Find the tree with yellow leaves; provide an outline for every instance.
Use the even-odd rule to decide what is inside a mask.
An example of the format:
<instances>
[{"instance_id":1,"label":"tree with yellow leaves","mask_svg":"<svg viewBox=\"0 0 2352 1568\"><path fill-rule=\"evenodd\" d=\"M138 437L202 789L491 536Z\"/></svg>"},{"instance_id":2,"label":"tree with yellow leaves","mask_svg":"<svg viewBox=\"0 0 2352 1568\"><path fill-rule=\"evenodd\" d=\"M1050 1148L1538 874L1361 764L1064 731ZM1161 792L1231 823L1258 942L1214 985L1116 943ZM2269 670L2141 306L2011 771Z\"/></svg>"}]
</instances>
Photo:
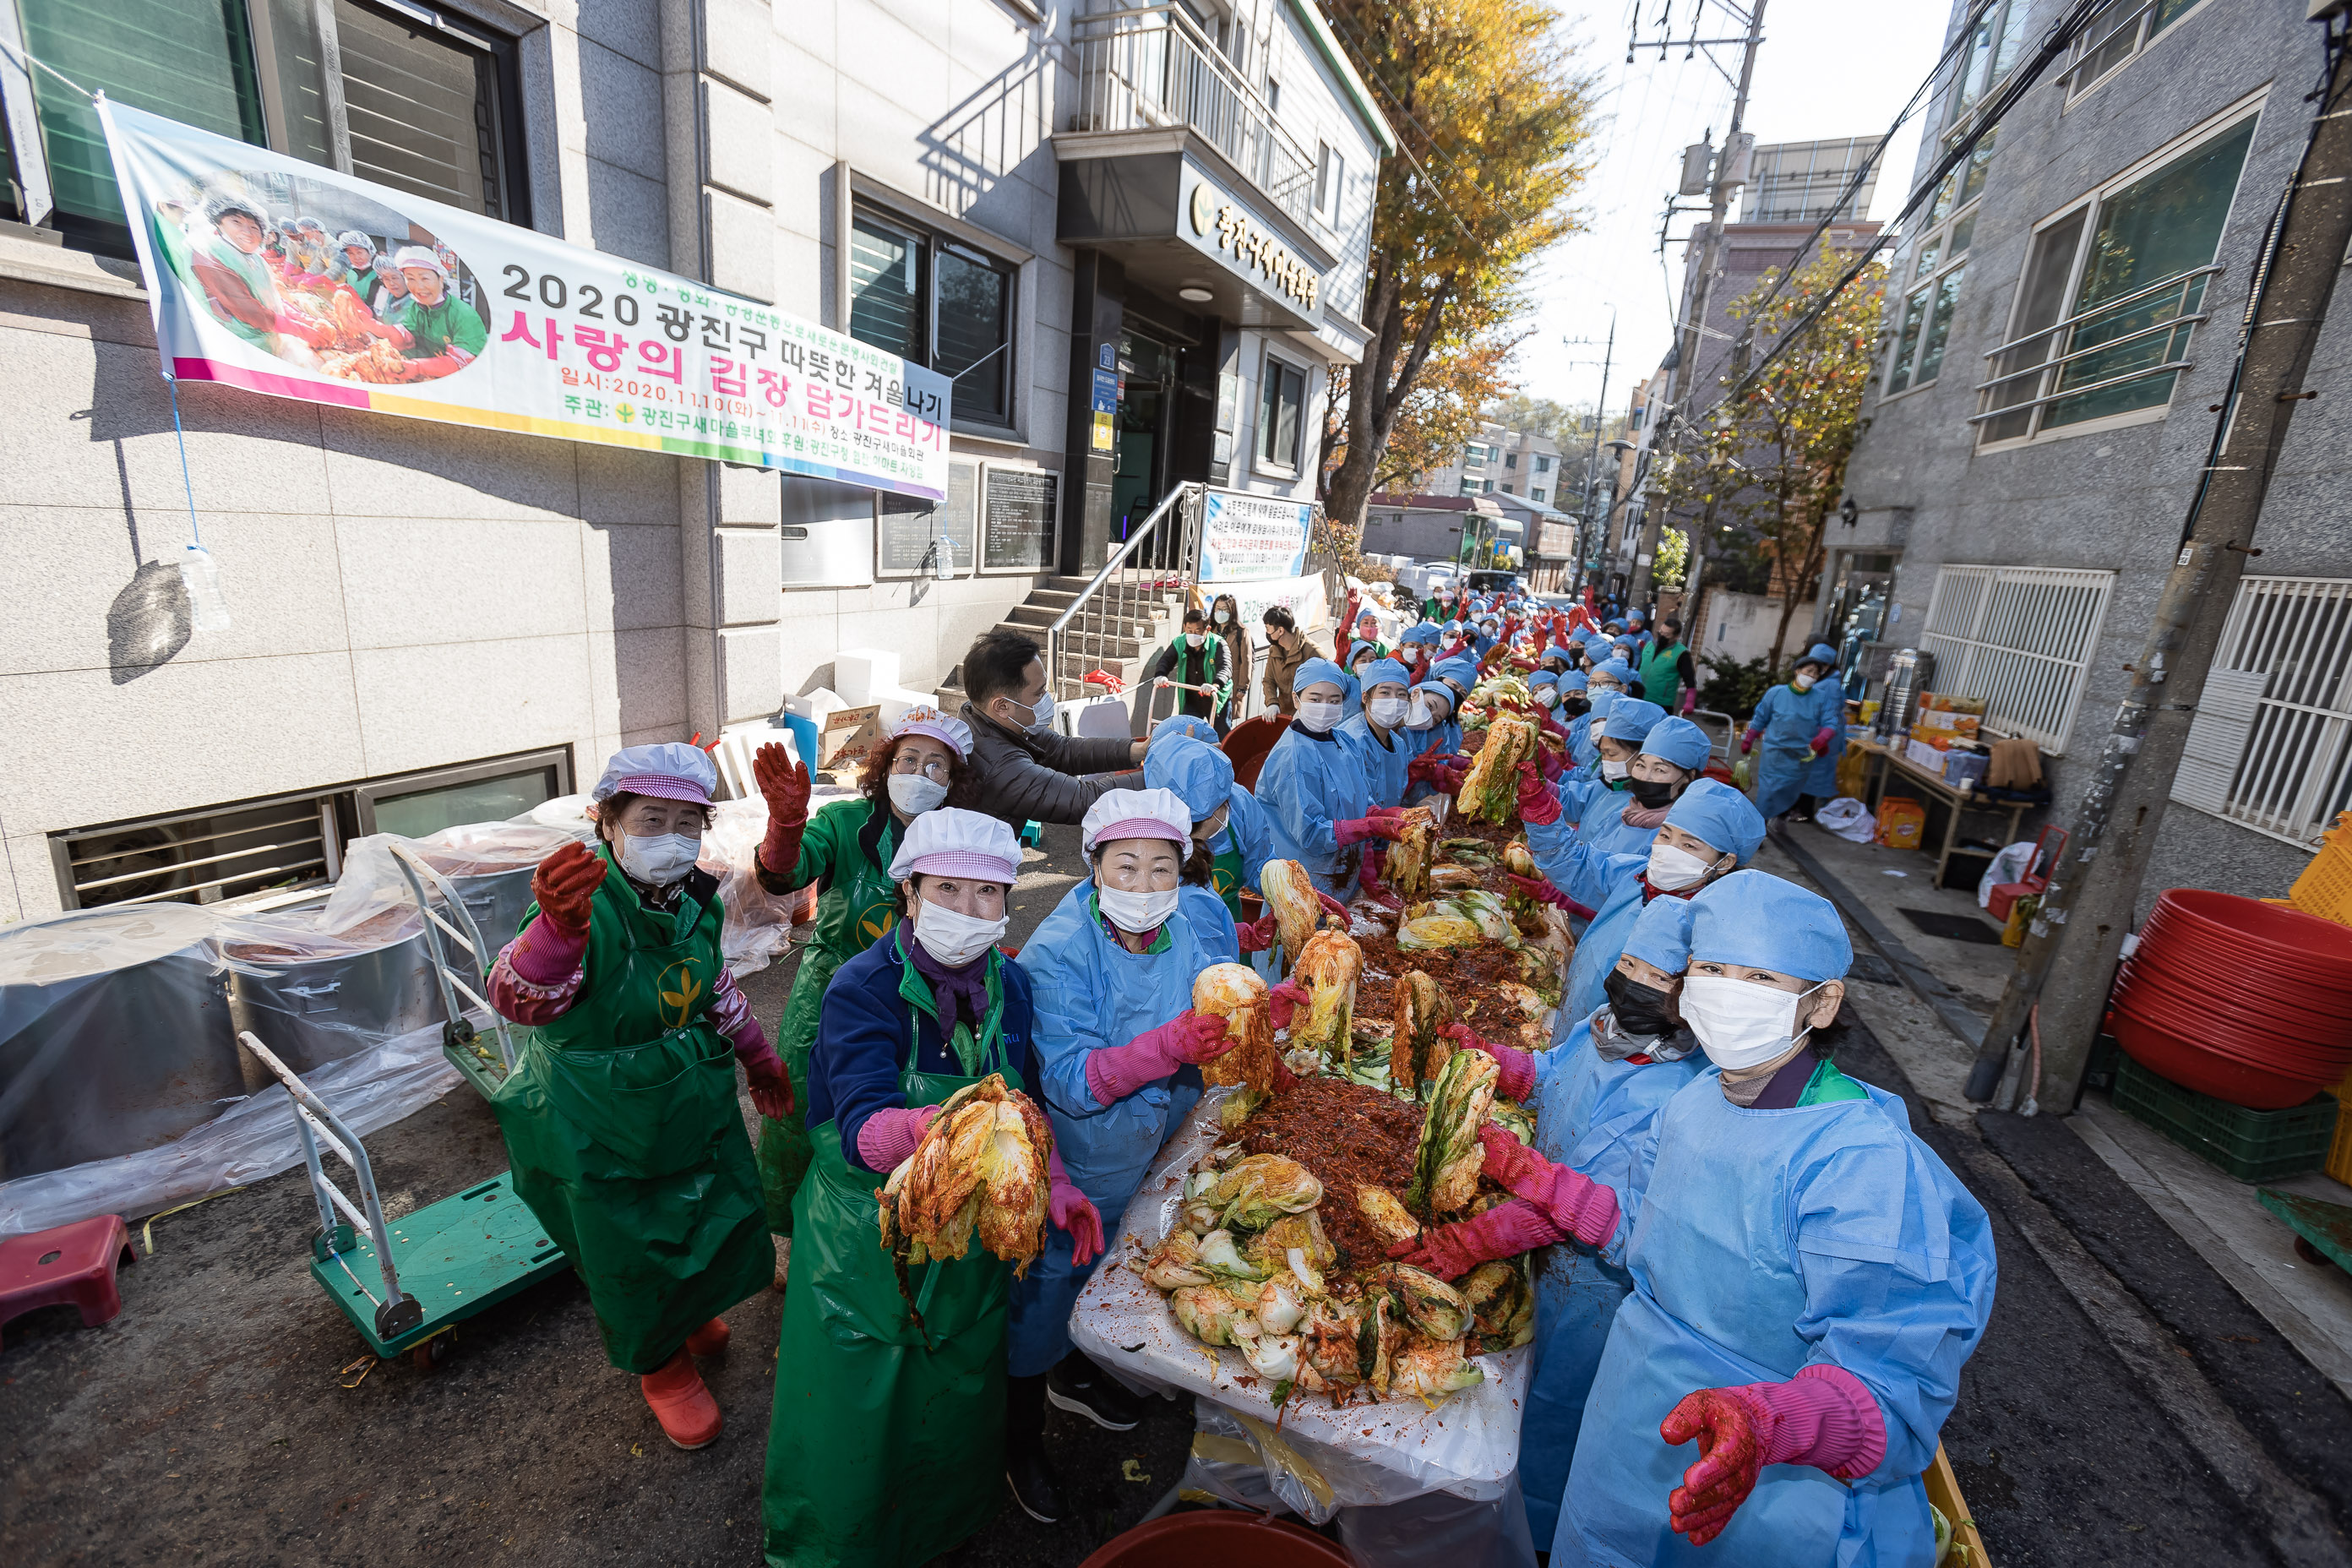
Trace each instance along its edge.
<instances>
[{"instance_id":1,"label":"tree with yellow leaves","mask_svg":"<svg viewBox=\"0 0 2352 1568\"><path fill-rule=\"evenodd\" d=\"M1502 390L1501 369L1528 262L1577 226L1570 207L1589 170L1579 155L1591 132L1591 89L1561 36L1561 18L1544 0L1326 0L1325 9L1402 146L1381 169L1363 319L1371 334L1361 363L1350 370L1326 435L1320 489L1327 514L1339 533L1360 535L1370 494L1405 469L1386 460L1389 447L1404 427L1416 469L1437 466L1428 460Z\"/></svg>"},{"instance_id":2,"label":"tree with yellow leaves","mask_svg":"<svg viewBox=\"0 0 2352 1568\"><path fill-rule=\"evenodd\" d=\"M1727 312L1748 326L1749 354L1735 357L1720 400L1699 416L1695 450L1678 453L1667 465L1660 487L1669 509L1703 509L1718 529L1707 546L1750 551L1766 567L1781 607L1769 668L1780 670L1791 619L1800 604L1810 601L1823 563L1827 523L1842 495L1846 467L1854 446L1879 330L1885 268L1874 262L1782 348L1781 337L1826 296L1851 263L1851 256L1825 250L1801 267L1776 297L1777 272L1768 273ZM1760 374L1745 373L1742 360L1760 366Z\"/></svg>"}]
</instances>

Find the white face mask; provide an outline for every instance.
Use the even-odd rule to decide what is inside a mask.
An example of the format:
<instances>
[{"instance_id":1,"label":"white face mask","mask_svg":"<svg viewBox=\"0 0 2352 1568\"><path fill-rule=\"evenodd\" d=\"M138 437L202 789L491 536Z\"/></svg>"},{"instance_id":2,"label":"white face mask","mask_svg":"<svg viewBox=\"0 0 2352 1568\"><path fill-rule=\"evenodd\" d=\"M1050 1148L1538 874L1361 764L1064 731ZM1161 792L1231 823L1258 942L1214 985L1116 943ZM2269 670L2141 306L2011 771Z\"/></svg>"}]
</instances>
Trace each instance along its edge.
<instances>
[{"instance_id":1,"label":"white face mask","mask_svg":"<svg viewBox=\"0 0 2352 1568\"><path fill-rule=\"evenodd\" d=\"M1410 700L1403 723L1403 727L1409 730L1426 730L1433 726L1433 716L1425 698L1415 694Z\"/></svg>"},{"instance_id":2,"label":"white face mask","mask_svg":"<svg viewBox=\"0 0 2352 1568\"><path fill-rule=\"evenodd\" d=\"M1185 633L1182 637L1186 647L1191 649L1198 649L1202 644L1204 640L1204 634L1197 633Z\"/></svg>"},{"instance_id":3,"label":"white face mask","mask_svg":"<svg viewBox=\"0 0 2352 1568\"><path fill-rule=\"evenodd\" d=\"M1596 697L1604 693L1615 693L1621 689L1613 681L1595 679L1589 681L1588 688L1589 696Z\"/></svg>"},{"instance_id":4,"label":"white face mask","mask_svg":"<svg viewBox=\"0 0 2352 1568\"><path fill-rule=\"evenodd\" d=\"M1715 861L1702 858L1662 839L1653 839L1646 874L1652 887L1664 891L1677 891L1699 884L1714 868Z\"/></svg>"},{"instance_id":5,"label":"white face mask","mask_svg":"<svg viewBox=\"0 0 2352 1568\"><path fill-rule=\"evenodd\" d=\"M1231 617L1230 612L1223 609L1213 611L1213 621L1220 626L1229 624Z\"/></svg>"},{"instance_id":6,"label":"white face mask","mask_svg":"<svg viewBox=\"0 0 2352 1568\"><path fill-rule=\"evenodd\" d=\"M1230 808L1221 808L1206 826L1195 825L1194 843L1205 847L1213 845L1214 841L1227 830L1230 819Z\"/></svg>"},{"instance_id":7,"label":"white face mask","mask_svg":"<svg viewBox=\"0 0 2352 1568\"><path fill-rule=\"evenodd\" d=\"M948 792L948 785L920 773L901 774L894 773L888 776L887 788L891 803L900 812L909 816L917 816L935 808L942 803Z\"/></svg>"},{"instance_id":8,"label":"white face mask","mask_svg":"<svg viewBox=\"0 0 2352 1568\"><path fill-rule=\"evenodd\" d=\"M1732 977L1692 974L1685 979L1677 1007L1713 1063L1727 1071L1756 1067L1789 1053L1807 1031L1798 1029L1799 1012L1818 987L1796 994Z\"/></svg>"},{"instance_id":9,"label":"white face mask","mask_svg":"<svg viewBox=\"0 0 2352 1568\"><path fill-rule=\"evenodd\" d=\"M1328 732L1339 721L1343 712L1343 704L1336 701L1302 701L1297 705L1296 716L1298 722L1311 731L1318 734Z\"/></svg>"},{"instance_id":10,"label":"white face mask","mask_svg":"<svg viewBox=\"0 0 2352 1568\"><path fill-rule=\"evenodd\" d=\"M1009 926L1009 916L988 920L962 913L940 904L924 901L913 924L916 940L935 961L950 969L959 969L974 961L1003 936Z\"/></svg>"},{"instance_id":11,"label":"white face mask","mask_svg":"<svg viewBox=\"0 0 2352 1568\"><path fill-rule=\"evenodd\" d=\"M1629 777L1630 763L1604 758L1601 763L1601 772L1603 778L1612 783L1622 782Z\"/></svg>"},{"instance_id":12,"label":"white face mask","mask_svg":"<svg viewBox=\"0 0 2352 1568\"><path fill-rule=\"evenodd\" d=\"M641 837L620 833L616 856L624 870L638 881L659 889L682 879L694 867L699 852L700 837L675 834L652 837Z\"/></svg>"},{"instance_id":13,"label":"white face mask","mask_svg":"<svg viewBox=\"0 0 2352 1568\"><path fill-rule=\"evenodd\" d=\"M1126 891L1097 885L1097 898L1101 913L1121 931L1139 935L1156 930L1176 910L1180 889L1171 889L1161 891Z\"/></svg>"},{"instance_id":14,"label":"white face mask","mask_svg":"<svg viewBox=\"0 0 2352 1568\"><path fill-rule=\"evenodd\" d=\"M1042 693L1034 705L1024 705L1016 700L1006 699L1008 706L1027 710L1031 717L1026 728L1033 732L1047 731L1052 729L1056 710L1054 695L1050 690Z\"/></svg>"},{"instance_id":15,"label":"white face mask","mask_svg":"<svg viewBox=\"0 0 2352 1568\"><path fill-rule=\"evenodd\" d=\"M1537 700L1540 704L1549 708L1556 705L1559 700L1556 688L1547 687L1538 689L1536 694Z\"/></svg>"},{"instance_id":16,"label":"white face mask","mask_svg":"<svg viewBox=\"0 0 2352 1568\"><path fill-rule=\"evenodd\" d=\"M1390 697L1374 699L1366 705L1366 712L1369 719L1384 729L1397 729L1409 712L1409 703L1405 698Z\"/></svg>"},{"instance_id":17,"label":"white face mask","mask_svg":"<svg viewBox=\"0 0 2352 1568\"><path fill-rule=\"evenodd\" d=\"M1796 689L1801 692L1810 690L1817 682L1819 677L1800 670L1793 678L1791 683Z\"/></svg>"}]
</instances>

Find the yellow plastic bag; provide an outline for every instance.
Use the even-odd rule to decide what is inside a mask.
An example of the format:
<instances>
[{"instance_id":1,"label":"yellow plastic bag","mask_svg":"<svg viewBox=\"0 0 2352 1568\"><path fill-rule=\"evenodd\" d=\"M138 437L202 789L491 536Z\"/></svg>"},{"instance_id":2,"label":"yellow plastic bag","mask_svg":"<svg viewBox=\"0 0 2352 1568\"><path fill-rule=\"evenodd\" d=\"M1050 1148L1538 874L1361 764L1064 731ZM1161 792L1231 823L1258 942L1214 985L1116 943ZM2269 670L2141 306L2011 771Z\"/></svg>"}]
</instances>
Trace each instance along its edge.
<instances>
[{"instance_id":1,"label":"yellow plastic bag","mask_svg":"<svg viewBox=\"0 0 2352 1568\"><path fill-rule=\"evenodd\" d=\"M1916 849L1921 846L1926 824L1926 810L1919 802L1905 797L1888 797L1881 801L1875 842L1885 847L1900 849Z\"/></svg>"}]
</instances>

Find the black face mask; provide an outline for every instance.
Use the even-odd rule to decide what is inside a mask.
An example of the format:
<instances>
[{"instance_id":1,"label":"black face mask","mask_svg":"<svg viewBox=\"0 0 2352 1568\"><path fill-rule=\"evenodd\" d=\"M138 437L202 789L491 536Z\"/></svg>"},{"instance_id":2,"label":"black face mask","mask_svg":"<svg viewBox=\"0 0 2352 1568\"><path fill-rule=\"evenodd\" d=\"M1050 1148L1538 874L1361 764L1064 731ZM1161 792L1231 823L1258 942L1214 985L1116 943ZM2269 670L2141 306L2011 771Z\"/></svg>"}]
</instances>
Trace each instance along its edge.
<instances>
[{"instance_id":1,"label":"black face mask","mask_svg":"<svg viewBox=\"0 0 2352 1568\"><path fill-rule=\"evenodd\" d=\"M1675 797L1675 784L1670 782L1653 781L1637 778L1629 778L1630 790L1637 804L1643 808L1653 809L1669 805Z\"/></svg>"},{"instance_id":2,"label":"black face mask","mask_svg":"<svg viewBox=\"0 0 2352 1568\"><path fill-rule=\"evenodd\" d=\"M1560 703L1560 710L1563 715L1570 718L1582 717L1590 711L1590 701L1581 692L1565 697Z\"/></svg>"},{"instance_id":3,"label":"black face mask","mask_svg":"<svg viewBox=\"0 0 2352 1568\"><path fill-rule=\"evenodd\" d=\"M1627 1033L1646 1036L1664 1036L1672 1033L1676 1026L1666 992L1632 978L1622 971L1612 968L1604 978L1604 991L1619 1029Z\"/></svg>"}]
</instances>

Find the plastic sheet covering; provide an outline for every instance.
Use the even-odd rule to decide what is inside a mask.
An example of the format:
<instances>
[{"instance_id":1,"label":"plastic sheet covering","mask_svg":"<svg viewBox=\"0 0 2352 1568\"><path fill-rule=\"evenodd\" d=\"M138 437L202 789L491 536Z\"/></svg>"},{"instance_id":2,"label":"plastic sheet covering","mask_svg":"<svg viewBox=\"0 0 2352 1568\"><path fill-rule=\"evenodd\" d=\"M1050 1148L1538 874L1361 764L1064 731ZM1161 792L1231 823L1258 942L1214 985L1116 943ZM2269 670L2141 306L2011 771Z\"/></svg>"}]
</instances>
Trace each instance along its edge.
<instances>
[{"instance_id":1,"label":"plastic sheet covering","mask_svg":"<svg viewBox=\"0 0 2352 1568\"><path fill-rule=\"evenodd\" d=\"M422 918L411 903L385 910L341 932L320 931L317 924L321 900L256 913L223 912L214 934L214 947L228 976L230 1010L236 1031L251 1030L296 1071L305 1073L439 1019L440 1006L425 943Z\"/></svg>"},{"instance_id":2,"label":"plastic sheet covering","mask_svg":"<svg viewBox=\"0 0 2352 1568\"><path fill-rule=\"evenodd\" d=\"M1342 1506L1316 1466L1269 1416L1247 1415L1197 1398L1195 1435L1179 1491L1188 1500L1218 1502L1258 1511L1292 1511L1318 1524L1337 1519L1341 1542L1366 1568L1525 1568L1535 1562L1534 1548L1516 1472L1499 1498L1480 1500L1438 1491L1380 1506Z\"/></svg>"},{"instance_id":3,"label":"plastic sheet covering","mask_svg":"<svg viewBox=\"0 0 2352 1568\"><path fill-rule=\"evenodd\" d=\"M0 1182L0 1236L29 1233L109 1213L135 1217L278 1173L302 1163L300 1143L289 1097L274 1080L268 1088L236 1100L211 1121L156 1148ZM356 1133L363 1137L411 1114L458 1085L461 1078L442 1054L442 1029L437 1024L394 1038L308 1074L302 1079ZM487 1028L487 1015L475 1020Z\"/></svg>"},{"instance_id":4,"label":"plastic sheet covering","mask_svg":"<svg viewBox=\"0 0 2352 1568\"><path fill-rule=\"evenodd\" d=\"M345 849L342 872L314 921L315 930L327 933L346 933L398 906L413 907L414 897L390 849L394 843L410 847L437 871L461 884L514 874L527 889L529 872L561 845L581 836L567 827L524 821L459 825L415 839L383 833L353 840ZM511 925L503 930L485 929L482 933L493 954L517 933Z\"/></svg>"},{"instance_id":5,"label":"plastic sheet covering","mask_svg":"<svg viewBox=\"0 0 2352 1568\"><path fill-rule=\"evenodd\" d=\"M801 900L798 895L772 896L759 884L753 858L767 831L768 814L765 800L756 797L716 804L712 824L704 836L698 866L720 879L719 895L726 912L721 952L731 973L739 978L765 967L789 947L793 913ZM812 814L832 800L853 797L858 791L820 784L813 788L809 809Z\"/></svg>"},{"instance_id":6,"label":"plastic sheet covering","mask_svg":"<svg viewBox=\"0 0 2352 1568\"><path fill-rule=\"evenodd\" d=\"M1251 1419L1281 1441L1279 1456L1253 1433L1271 1484L1286 1504L1320 1523L1343 1508L1381 1507L1438 1492L1488 1504L1515 1494L1519 1421L1532 1347L1471 1358L1486 1373L1483 1382L1431 1405L1417 1398L1399 1397L1332 1408L1328 1395L1302 1394L1278 1408L1239 1350L1206 1346L1179 1326L1161 1294L1129 1267L1165 1237L1181 1203L1183 1179L1221 1134L1215 1118L1227 1091L1210 1090L1190 1125L1169 1142L1121 1218L1107 1258L1083 1290L1073 1312L1070 1333L1076 1347L1131 1385L1168 1393L1184 1393Z\"/></svg>"}]
</instances>

